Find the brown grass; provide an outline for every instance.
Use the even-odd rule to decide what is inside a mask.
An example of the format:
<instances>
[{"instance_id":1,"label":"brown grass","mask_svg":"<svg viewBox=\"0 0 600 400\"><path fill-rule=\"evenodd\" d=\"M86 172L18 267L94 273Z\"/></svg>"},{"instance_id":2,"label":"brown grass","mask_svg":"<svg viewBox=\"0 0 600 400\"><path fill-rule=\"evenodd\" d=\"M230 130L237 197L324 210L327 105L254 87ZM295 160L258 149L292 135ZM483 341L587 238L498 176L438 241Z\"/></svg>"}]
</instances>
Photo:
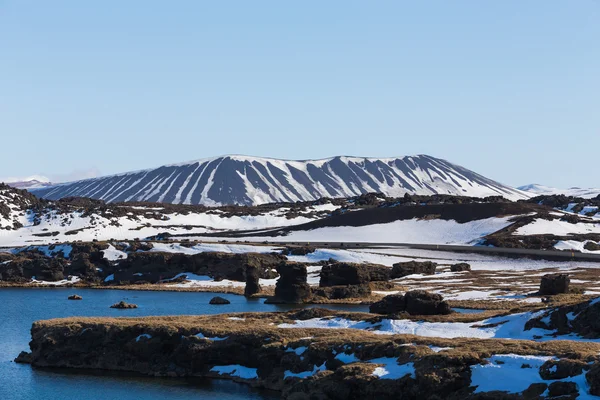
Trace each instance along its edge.
<instances>
[{"instance_id":1,"label":"brown grass","mask_svg":"<svg viewBox=\"0 0 600 400\"><path fill-rule=\"evenodd\" d=\"M410 352L417 356L431 354L432 350L427 346L450 347L451 349L438 353L441 356L456 357L475 356L481 358L488 358L494 354L514 353L524 355L551 355L589 361L599 359L600 343L562 340L542 342L522 340L488 339L457 338L449 339L423 337L412 335L378 335L368 331L348 329L309 329L299 328L289 329L277 328L277 323L290 322L295 312L284 313L259 313L227 314L208 316L174 316L127 318L84 318L76 317L39 321L33 325L37 328L59 327L73 331L79 331L87 327L99 326L104 330L108 328L134 328L146 331L158 330L182 334L192 335L201 331L206 335L222 337L248 335L272 338L268 345L291 345L295 347L306 345L330 348L346 344L355 345L375 344L388 345L412 344ZM226 319L231 316L243 317L244 321ZM346 316L351 313L335 313L340 316Z\"/></svg>"}]
</instances>

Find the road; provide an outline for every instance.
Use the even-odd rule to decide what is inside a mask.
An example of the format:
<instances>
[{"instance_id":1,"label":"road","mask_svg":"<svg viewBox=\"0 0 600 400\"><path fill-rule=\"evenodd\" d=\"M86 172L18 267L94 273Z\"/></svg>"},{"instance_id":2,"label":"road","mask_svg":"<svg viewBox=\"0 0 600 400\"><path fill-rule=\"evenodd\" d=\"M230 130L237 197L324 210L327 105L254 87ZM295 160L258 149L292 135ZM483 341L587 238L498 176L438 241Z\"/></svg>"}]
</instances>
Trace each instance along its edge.
<instances>
[{"instance_id":1,"label":"road","mask_svg":"<svg viewBox=\"0 0 600 400\"><path fill-rule=\"evenodd\" d=\"M553 250L522 249L518 248L502 248L478 246L454 245L432 244L392 243L356 242L283 242L277 241L247 242L239 240L247 244L265 244L281 246L309 246L323 248L346 249L375 248L401 248L444 251L506 256L506 257L533 258L557 261L577 261L600 262L600 254L583 253Z\"/></svg>"}]
</instances>

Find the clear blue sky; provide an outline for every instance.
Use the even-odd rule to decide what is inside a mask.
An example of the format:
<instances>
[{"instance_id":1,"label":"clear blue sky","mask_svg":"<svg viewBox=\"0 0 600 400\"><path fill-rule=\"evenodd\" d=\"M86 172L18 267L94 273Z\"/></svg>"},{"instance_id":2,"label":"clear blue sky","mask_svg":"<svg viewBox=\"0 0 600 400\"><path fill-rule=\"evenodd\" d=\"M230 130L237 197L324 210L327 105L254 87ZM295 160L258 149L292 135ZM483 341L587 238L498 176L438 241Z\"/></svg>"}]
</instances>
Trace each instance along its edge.
<instances>
[{"instance_id":1,"label":"clear blue sky","mask_svg":"<svg viewBox=\"0 0 600 400\"><path fill-rule=\"evenodd\" d=\"M91 169L108 174L231 153L294 159L320 158L335 155L392 156L424 153L447 159L507 184L517 185L535 182L555 186L600 186L600 0L284 1L162 1L0 0L0 177L44 174L56 179L78 176Z\"/></svg>"}]
</instances>

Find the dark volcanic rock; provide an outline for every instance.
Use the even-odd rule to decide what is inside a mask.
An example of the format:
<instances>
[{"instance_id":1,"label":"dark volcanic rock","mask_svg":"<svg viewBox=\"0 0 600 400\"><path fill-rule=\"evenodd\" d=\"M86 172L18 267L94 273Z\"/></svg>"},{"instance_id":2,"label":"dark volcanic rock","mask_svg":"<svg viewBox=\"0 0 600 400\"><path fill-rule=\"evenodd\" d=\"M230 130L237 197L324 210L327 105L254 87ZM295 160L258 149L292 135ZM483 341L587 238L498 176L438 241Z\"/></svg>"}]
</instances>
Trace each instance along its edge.
<instances>
[{"instance_id":1,"label":"dark volcanic rock","mask_svg":"<svg viewBox=\"0 0 600 400\"><path fill-rule=\"evenodd\" d=\"M51 281L58 281L66 278L65 270L68 266L68 261L61 257L47 257L36 251L23 251L16 255L9 263L0 265L0 280L19 283L23 283L29 281L34 277L38 280Z\"/></svg>"},{"instance_id":2,"label":"dark volcanic rock","mask_svg":"<svg viewBox=\"0 0 600 400\"><path fill-rule=\"evenodd\" d=\"M585 338L592 339L600 338L600 302L597 298L593 300L575 304L562 306L551 309L535 318L530 319L525 325L524 329L529 330L535 328L545 329L550 331L549 335L559 334L560 335L573 334L573 333Z\"/></svg>"},{"instance_id":3,"label":"dark volcanic rock","mask_svg":"<svg viewBox=\"0 0 600 400\"><path fill-rule=\"evenodd\" d=\"M398 294L394 294L386 296L381 300L377 302L372 304L369 308L369 312L379 314L392 314L401 312L405 311L406 305L404 295Z\"/></svg>"},{"instance_id":4,"label":"dark volcanic rock","mask_svg":"<svg viewBox=\"0 0 600 400\"><path fill-rule=\"evenodd\" d=\"M32 354L24 351L23 351L15 358L14 363L31 364L32 362Z\"/></svg>"},{"instance_id":5,"label":"dark volcanic rock","mask_svg":"<svg viewBox=\"0 0 600 400\"><path fill-rule=\"evenodd\" d=\"M312 295L310 287L307 282L307 270L305 265L292 262L284 262L277 266L277 270L280 276L276 284L274 297L267 300L270 303L302 303L310 299Z\"/></svg>"},{"instance_id":6,"label":"dark volcanic rock","mask_svg":"<svg viewBox=\"0 0 600 400\"><path fill-rule=\"evenodd\" d=\"M584 246L584 249L591 251L600 251L600 244L597 243L592 241L587 241Z\"/></svg>"},{"instance_id":7,"label":"dark volcanic rock","mask_svg":"<svg viewBox=\"0 0 600 400\"><path fill-rule=\"evenodd\" d=\"M541 280L540 288L539 293L543 295L554 295L563 293L567 293L569 291L570 277L566 274L554 273L556 274L548 274L543 276Z\"/></svg>"},{"instance_id":8,"label":"dark volcanic rock","mask_svg":"<svg viewBox=\"0 0 600 400\"><path fill-rule=\"evenodd\" d=\"M540 376L545 380L557 380L580 375L587 366L586 362L566 359L559 360L548 360L539 369Z\"/></svg>"},{"instance_id":9,"label":"dark volcanic rock","mask_svg":"<svg viewBox=\"0 0 600 400\"><path fill-rule=\"evenodd\" d=\"M451 271L452 272L457 272L470 271L471 269L471 268L470 264L466 263L459 263L452 265L450 269Z\"/></svg>"},{"instance_id":10,"label":"dark volcanic rock","mask_svg":"<svg viewBox=\"0 0 600 400\"><path fill-rule=\"evenodd\" d=\"M578 396L578 390L577 386L575 382L564 382L558 381L550 384L548 388L548 398L558 398L566 400L571 399L575 400Z\"/></svg>"},{"instance_id":11,"label":"dark volcanic rock","mask_svg":"<svg viewBox=\"0 0 600 400\"><path fill-rule=\"evenodd\" d=\"M130 253L127 259L121 261L118 265L119 271L115 272L115 282L134 282L138 279L155 283L162 279L166 279L180 273L187 272L209 276L217 280L228 279L242 282L246 282L246 270L250 267L256 268L259 278L266 278L271 275L271 270L286 257L278 254L245 253L238 254L215 252L205 252L192 255L177 253L149 252Z\"/></svg>"},{"instance_id":12,"label":"dark volcanic rock","mask_svg":"<svg viewBox=\"0 0 600 400\"><path fill-rule=\"evenodd\" d=\"M82 297L76 294L75 294L68 296L68 300L82 300Z\"/></svg>"},{"instance_id":13,"label":"dark volcanic rock","mask_svg":"<svg viewBox=\"0 0 600 400\"><path fill-rule=\"evenodd\" d=\"M597 396L600 396L600 363L594 363L590 369L586 374L586 380L590 386L590 394Z\"/></svg>"},{"instance_id":14,"label":"dark volcanic rock","mask_svg":"<svg viewBox=\"0 0 600 400\"><path fill-rule=\"evenodd\" d=\"M364 284L360 285L352 285L336 286L320 287L312 290L314 296L322 297L328 299L338 299L359 298L366 297L371 295L371 290L369 284Z\"/></svg>"},{"instance_id":15,"label":"dark volcanic rock","mask_svg":"<svg viewBox=\"0 0 600 400\"><path fill-rule=\"evenodd\" d=\"M539 399L540 396L547 390L548 386L546 383L533 383L524 391L523 392L523 398L526 399Z\"/></svg>"},{"instance_id":16,"label":"dark volcanic rock","mask_svg":"<svg viewBox=\"0 0 600 400\"><path fill-rule=\"evenodd\" d=\"M335 331L313 333L313 337L299 339L304 333L272 326L269 321L289 321L342 316L332 310L318 309L302 309L268 316L265 322L250 317L251 321L233 321L222 316L127 318L71 318L67 320L36 321L31 328L31 355L22 356L37 368L101 369L161 377L192 377L215 378L223 377L212 371L216 365L239 365L253 372L249 377L237 379L255 387L280 391L282 397L291 400L350 400L367 399L390 400L513 400L536 399L548 388L544 382L531 385L522 393L490 392L474 393L471 380L471 367L483 363L495 350L486 348L485 340L472 339L466 348L457 340L456 350L445 354L426 350L425 342L418 345L406 345L405 339L367 333ZM398 366L411 362L408 370L414 372L381 379L373 375L378 362L366 362L382 357L397 361ZM529 349L537 348L541 354L553 354L554 350L568 348L560 345L515 343ZM549 392L556 396L573 394L573 386L548 382L553 384ZM594 395L596 389L596 365L586 375ZM336 354L352 355L356 362L344 364L336 360ZM297 374L314 371L322 370L307 377L286 377L285 370ZM515 346L505 341L504 350L509 351Z\"/></svg>"},{"instance_id":17,"label":"dark volcanic rock","mask_svg":"<svg viewBox=\"0 0 600 400\"><path fill-rule=\"evenodd\" d=\"M315 252L316 248L309 246L288 246L283 252L282 254L290 256L302 256Z\"/></svg>"},{"instance_id":18,"label":"dark volcanic rock","mask_svg":"<svg viewBox=\"0 0 600 400\"><path fill-rule=\"evenodd\" d=\"M224 298L219 296L214 296L209 302L209 304L214 305L223 305L230 304L230 301Z\"/></svg>"},{"instance_id":19,"label":"dark volcanic rock","mask_svg":"<svg viewBox=\"0 0 600 400\"><path fill-rule=\"evenodd\" d=\"M248 265L246 268L246 283L244 292L244 296L249 297L257 294L261 291L261 287L259 283L259 271L256 267L252 265Z\"/></svg>"},{"instance_id":20,"label":"dark volcanic rock","mask_svg":"<svg viewBox=\"0 0 600 400\"><path fill-rule=\"evenodd\" d=\"M137 308L139 307L135 304L127 303L123 301L119 301L121 302L114 304L109 308L122 309L132 309Z\"/></svg>"},{"instance_id":21,"label":"dark volcanic rock","mask_svg":"<svg viewBox=\"0 0 600 400\"><path fill-rule=\"evenodd\" d=\"M407 262L398 263L394 264L391 273L391 278L394 279L403 277L408 275L415 274L420 274L431 275L435 274L437 264L429 261L425 262L411 261Z\"/></svg>"},{"instance_id":22,"label":"dark volcanic rock","mask_svg":"<svg viewBox=\"0 0 600 400\"><path fill-rule=\"evenodd\" d=\"M405 293L406 311L407 312L412 315L428 315L447 314L451 313L451 309L447 302L443 300L443 298L440 294L432 293L422 290L415 290Z\"/></svg>"},{"instance_id":23,"label":"dark volcanic rock","mask_svg":"<svg viewBox=\"0 0 600 400\"><path fill-rule=\"evenodd\" d=\"M15 256L9 253L6 253L0 252L0 263L5 263L5 262L13 260L15 257Z\"/></svg>"},{"instance_id":24,"label":"dark volcanic rock","mask_svg":"<svg viewBox=\"0 0 600 400\"><path fill-rule=\"evenodd\" d=\"M76 275L88 281L99 281L98 272L98 267L102 270L107 269L109 265L108 261L103 258L98 259L98 257L92 254L80 253L74 256L69 268L70 275ZM95 262L91 261L94 256Z\"/></svg>"},{"instance_id":25,"label":"dark volcanic rock","mask_svg":"<svg viewBox=\"0 0 600 400\"><path fill-rule=\"evenodd\" d=\"M323 287L349 285L358 285L367 284L372 281L385 281L390 279L391 275L391 268L385 266L373 264L343 263L339 262L335 262L322 267L320 274L320 281L319 286Z\"/></svg>"},{"instance_id":26,"label":"dark volcanic rock","mask_svg":"<svg viewBox=\"0 0 600 400\"><path fill-rule=\"evenodd\" d=\"M450 307L441 295L420 290L408 291L405 295L390 295L383 298L382 300L371 305L369 309L370 313L385 314L392 314L402 312L406 312L412 315L429 315L448 314L452 312Z\"/></svg>"}]
</instances>

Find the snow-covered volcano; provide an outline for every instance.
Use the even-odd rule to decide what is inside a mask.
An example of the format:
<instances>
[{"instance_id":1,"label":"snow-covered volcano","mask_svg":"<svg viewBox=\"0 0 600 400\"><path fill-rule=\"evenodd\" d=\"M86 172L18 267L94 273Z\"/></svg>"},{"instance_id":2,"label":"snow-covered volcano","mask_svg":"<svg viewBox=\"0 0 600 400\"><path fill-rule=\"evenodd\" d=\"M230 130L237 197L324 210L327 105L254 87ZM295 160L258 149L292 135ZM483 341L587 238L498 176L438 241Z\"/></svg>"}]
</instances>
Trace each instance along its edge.
<instances>
[{"instance_id":1,"label":"snow-covered volcano","mask_svg":"<svg viewBox=\"0 0 600 400\"><path fill-rule=\"evenodd\" d=\"M500 196L513 200L529 197L526 193L501 184L462 167L444 160L425 155L397 158L379 158L335 157L321 160L293 161L243 156L224 156L146 170L78 181L33 190L36 195L49 199L58 199L71 196L86 197L113 202L142 201L182 204L225 205L231 204L252 205L274 202L310 201L325 197L348 197L370 192L381 192L389 196L401 196L405 193L422 195L445 194L479 197Z\"/></svg>"}]
</instances>

